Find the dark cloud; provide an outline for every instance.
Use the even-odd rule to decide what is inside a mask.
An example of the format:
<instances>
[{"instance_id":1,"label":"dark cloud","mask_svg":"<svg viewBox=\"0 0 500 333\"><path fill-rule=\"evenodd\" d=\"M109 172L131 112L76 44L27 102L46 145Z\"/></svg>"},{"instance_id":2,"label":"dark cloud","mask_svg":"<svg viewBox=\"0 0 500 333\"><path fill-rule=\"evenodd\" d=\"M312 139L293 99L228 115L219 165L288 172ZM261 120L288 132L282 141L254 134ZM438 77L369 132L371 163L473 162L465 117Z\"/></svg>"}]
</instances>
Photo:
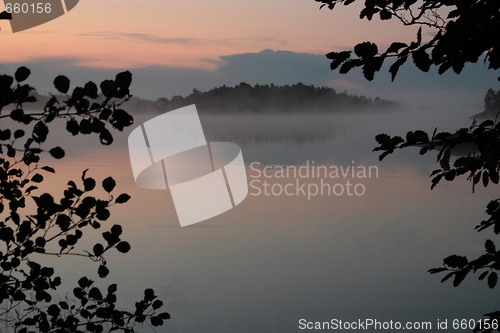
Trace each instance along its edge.
<instances>
[{"instance_id":1,"label":"dark cloud","mask_svg":"<svg viewBox=\"0 0 500 333\"><path fill-rule=\"evenodd\" d=\"M204 91L220 85L233 85L245 82L252 84L293 84L299 82L318 86L329 85L340 91L346 90L353 94L365 94L373 97L378 96L411 103L481 103L485 92L490 87L497 88L498 72L487 70L482 63L467 65L459 76L451 71L440 76L434 69L427 73L420 72L410 61L404 65L393 83L388 72L389 63L377 74L374 81L368 82L363 78L361 70L354 70L346 75L341 75L336 71L332 72L329 68L329 61L322 55L284 51L273 51L267 49L256 53L245 53L222 56L217 61L206 59L207 63L215 63L219 66L214 70L160 66L148 66L136 68L126 68L133 73L132 91L136 96L149 99L189 94L194 88ZM6 63L0 66L0 72L14 72L18 66L25 65L32 70L31 82L43 93L53 91L52 81L58 74L67 75L72 81L72 85L81 85L90 80L98 83L102 80L112 78L119 72L126 69L108 69L85 67L79 64L91 63L97 59L77 58L43 58L33 59L23 63ZM143 34L135 34L133 38L144 38Z\"/></svg>"},{"instance_id":2,"label":"dark cloud","mask_svg":"<svg viewBox=\"0 0 500 333\"><path fill-rule=\"evenodd\" d=\"M323 55L317 55L305 53L298 53L287 51L274 51L267 49L257 53L248 53L223 56L219 57L225 62L219 67L218 72L228 77L243 77L245 82L253 84L258 83L291 84L301 82L308 84L324 84L332 75L329 70L328 61Z\"/></svg>"}]
</instances>

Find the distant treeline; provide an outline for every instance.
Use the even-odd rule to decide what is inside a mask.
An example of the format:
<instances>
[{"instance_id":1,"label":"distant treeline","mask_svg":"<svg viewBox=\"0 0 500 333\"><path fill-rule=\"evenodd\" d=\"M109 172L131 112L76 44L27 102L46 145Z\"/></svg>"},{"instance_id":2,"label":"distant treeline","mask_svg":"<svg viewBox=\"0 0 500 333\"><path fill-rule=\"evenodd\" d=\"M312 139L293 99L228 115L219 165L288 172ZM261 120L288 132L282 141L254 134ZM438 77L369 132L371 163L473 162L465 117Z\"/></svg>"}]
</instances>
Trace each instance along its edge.
<instances>
[{"instance_id":1,"label":"distant treeline","mask_svg":"<svg viewBox=\"0 0 500 333\"><path fill-rule=\"evenodd\" d=\"M496 91L490 88L486 93L484 99L484 103L483 112L474 115L470 118L487 118L496 120L500 112L500 90Z\"/></svg>"},{"instance_id":2,"label":"distant treeline","mask_svg":"<svg viewBox=\"0 0 500 333\"><path fill-rule=\"evenodd\" d=\"M399 103L379 98L372 99L363 96L349 95L345 92L337 93L334 89L327 87L317 87L300 83L292 85L277 86L273 84L269 85L257 85L253 86L241 82L238 86L230 87L225 85L203 92L196 89L188 96L174 96L170 98L160 98L155 102L137 99L131 101L131 109L146 110L170 111L187 105L196 104L199 113L222 113L226 114L249 113L289 113L298 112L303 113L322 112L327 113L341 111L368 111L401 110Z\"/></svg>"},{"instance_id":3,"label":"distant treeline","mask_svg":"<svg viewBox=\"0 0 500 333\"><path fill-rule=\"evenodd\" d=\"M263 114L278 113L329 113L345 111L374 111L401 110L399 103L379 98L350 95L345 92L338 93L335 89L327 87L317 87L300 83L292 85L277 86L273 84L269 85L256 85L252 86L245 82L231 88L225 85L204 92L194 89L192 93L184 97L177 95L170 98L160 98L156 101L146 100L134 97L129 100L123 107L133 112L161 113L196 103L198 113L221 113L228 114L251 113ZM39 95L35 92L35 96L38 102L33 105L27 105L27 109L38 108L47 102L50 96Z\"/></svg>"}]
</instances>

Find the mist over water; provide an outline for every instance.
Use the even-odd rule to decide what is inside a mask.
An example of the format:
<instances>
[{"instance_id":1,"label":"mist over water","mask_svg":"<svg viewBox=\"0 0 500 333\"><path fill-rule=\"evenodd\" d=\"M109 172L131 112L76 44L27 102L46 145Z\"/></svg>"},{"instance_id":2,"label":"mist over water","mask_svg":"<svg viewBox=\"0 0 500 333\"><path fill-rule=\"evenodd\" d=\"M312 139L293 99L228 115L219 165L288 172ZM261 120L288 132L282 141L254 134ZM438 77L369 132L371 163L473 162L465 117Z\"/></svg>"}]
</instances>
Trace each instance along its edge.
<instances>
[{"instance_id":1,"label":"mist over water","mask_svg":"<svg viewBox=\"0 0 500 333\"><path fill-rule=\"evenodd\" d=\"M44 259L60 268L63 279L69 287L82 275L93 277L102 287L117 282L124 305L140 298L145 287L153 287L173 318L156 332L300 332L298 320L316 321L372 319L400 321L435 321L439 319L477 319L498 305L487 286L470 276L458 289L439 282L442 277L425 273L430 268L440 266L444 257L453 254L477 256L482 250L488 231L478 234L472 228L485 217L485 206L495 195L495 189L478 187L473 196L470 184L463 178L440 184L431 192L429 174L438 166L435 161L436 153L418 156L418 148L398 151L381 162L372 150L376 145L374 138L379 133L404 136L408 130L449 131L470 126L475 110L441 108L406 109L402 112L274 115L204 115L200 117L207 141L225 141L237 143L241 147L250 181L255 179L283 186L297 179L261 177L249 164L258 161L260 170L268 166L303 166L309 164L344 167L364 165L378 167L378 177L325 179L331 184L362 183L367 191L362 195L317 195L311 198L301 195L250 195L237 207L221 215L189 227L181 228L168 190L144 190L135 185L128 156L127 139L130 130L158 114L134 111L134 127L115 136L115 142L109 147L100 146L97 138L51 132L47 146L60 145L66 149L67 157L49 164L57 168L49 190L63 188L69 179L79 180L83 170L89 168L88 175L99 181L110 175L117 181L117 192L127 192L133 197L128 204L112 208L112 217L102 228L118 223L124 227L123 238L131 243L133 249L126 255L112 253L106 257L112 273L103 281L96 276L97 266L84 260L52 258ZM85 236L95 241L104 229ZM298 179L307 185L320 180Z\"/></svg>"}]
</instances>

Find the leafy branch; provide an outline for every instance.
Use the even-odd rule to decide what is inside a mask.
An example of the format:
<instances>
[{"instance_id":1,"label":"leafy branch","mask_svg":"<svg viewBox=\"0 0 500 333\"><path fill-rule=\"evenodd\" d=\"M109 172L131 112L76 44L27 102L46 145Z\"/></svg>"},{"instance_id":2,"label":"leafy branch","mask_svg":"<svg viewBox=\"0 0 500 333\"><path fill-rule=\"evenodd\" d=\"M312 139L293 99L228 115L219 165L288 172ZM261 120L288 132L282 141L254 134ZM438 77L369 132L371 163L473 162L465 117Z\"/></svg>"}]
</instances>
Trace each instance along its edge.
<instances>
[{"instance_id":1,"label":"leafy branch","mask_svg":"<svg viewBox=\"0 0 500 333\"><path fill-rule=\"evenodd\" d=\"M30 70L20 66L13 77L6 75L0 75L0 119L8 118L28 128L13 131L9 128L0 129L0 210L5 216L0 223L0 300L2 311L2 323L18 332L80 332L84 330L97 333L114 331L133 332L136 326L148 321L154 326L159 326L170 317L168 313L156 313L163 304L150 289L146 289L143 300L136 303L136 311L132 313L116 309L116 284L110 285L105 296L87 277L81 278L73 292L75 299L59 302L53 301L53 294L62 283L54 268L41 266L33 255L67 255L84 257L99 264L97 272L100 278L105 278L109 272L104 254L113 248L122 253L130 252L131 247L128 242L121 239L122 227L116 224L102 234L103 241L97 243L89 250L76 251L76 246L87 228L99 229L111 216L110 207L127 202L131 198L127 193L114 194L116 183L112 177L108 177L101 182L101 187L107 194L107 198L98 198L90 194L97 188L97 181L87 175L88 170L83 171L80 185L71 179L59 200L49 193L38 194L38 185L44 181L46 176L57 172L54 168L41 164L46 151L54 158L59 159L65 156L64 150L58 146L45 151L42 146L49 134L49 125L56 119L65 119L66 129L74 136L96 134L103 145L111 145L113 138L109 128L121 131L133 123L133 117L120 107L131 97L129 87L132 81L132 74L128 71L117 74L114 80L104 80L99 87L91 81L83 87L75 87L70 94L70 80L62 75L55 78L54 86L61 93L66 94L66 99L61 102L53 94L41 112L24 113L23 104L36 102L35 98L30 94L34 89L23 82L30 76ZM36 206L36 213L22 214L28 200L32 200ZM1 114L8 105L15 108L6 114Z\"/></svg>"},{"instance_id":2,"label":"leafy branch","mask_svg":"<svg viewBox=\"0 0 500 333\"><path fill-rule=\"evenodd\" d=\"M397 19L405 26L420 26L417 33L417 40L411 43L393 42L384 53L379 53L377 45L370 42L359 43L353 48L357 58L350 59L352 51L330 52L325 56L331 60L331 69L335 70L341 65L339 73L344 74L356 67L362 67L365 78L371 81L374 77L374 73L380 71L382 65L388 57L398 57L389 69L393 82L399 69L407 60L410 54L415 65L424 72L428 72L431 66L439 66L438 73L442 74L451 68L455 73L460 74L466 62L475 63L485 54L484 62L489 64L488 69L500 69L500 42L498 38L500 34L500 27L498 23L500 19L500 3L494 0L482 1L448 0L371 0L365 2L365 6L360 13L360 18L373 19L374 15L378 14L381 20ZM332 11L337 4L350 5L356 0L314 0L321 3L320 9L326 6ZM435 30L434 35L430 41L422 43L422 25Z\"/></svg>"}]
</instances>

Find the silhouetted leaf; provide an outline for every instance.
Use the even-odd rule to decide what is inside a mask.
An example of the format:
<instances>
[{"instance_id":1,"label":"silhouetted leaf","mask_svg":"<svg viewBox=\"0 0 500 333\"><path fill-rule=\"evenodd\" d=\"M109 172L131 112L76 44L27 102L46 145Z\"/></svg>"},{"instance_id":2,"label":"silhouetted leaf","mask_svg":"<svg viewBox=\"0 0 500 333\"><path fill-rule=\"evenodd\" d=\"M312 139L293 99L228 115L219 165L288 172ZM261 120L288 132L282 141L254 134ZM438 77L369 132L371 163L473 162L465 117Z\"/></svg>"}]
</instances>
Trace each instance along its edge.
<instances>
[{"instance_id":1,"label":"silhouetted leaf","mask_svg":"<svg viewBox=\"0 0 500 333\"><path fill-rule=\"evenodd\" d=\"M78 240L78 238L76 236L72 235L67 235L66 237L66 241L68 245L72 246L76 244Z\"/></svg>"},{"instance_id":2,"label":"silhouetted leaf","mask_svg":"<svg viewBox=\"0 0 500 333\"><path fill-rule=\"evenodd\" d=\"M390 144L391 142L391 137L389 135L385 134L379 134L377 135L376 135L375 139L378 143L382 145L383 144Z\"/></svg>"},{"instance_id":3,"label":"silhouetted leaf","mask_svg":"<svg viewBox=\"0 0 500 333\"><path fill-rule=\"evenodd\" d=\"M362 61L359 61L359 59L349 59L341 66L339 72L340 74L344 74L348 73L351 69L362 64Z\"/></svg>"},{"instance_id":4,"label":"silhouetted leaf","mask_svg":"<svg viewBox=\"0 0 500 333\"><path fill-rule=\"evenodd\" d=\"M114 294L117 290L117 285L115 284L111 284L110 286L109 284L108 290L108 294Z\"/></svg>"},{"instance_id":5,"label":"silhouetted leaf","mask_svg":"<svg viewBox=\"0 0 500 333\"><path fill-rule=\"evenodd\" d=\"M378 52L378 48L376 44L369 42L365 42L358 44L354 47L354 51L357 56L361 58L370 58L375 56Z\"/></svg>"},{"instance_id":6,"label":"silhouetted leaf","mask_svg":"<svg viewBox=\"0 0 500 333\"><path fill-rule=\"evenodd\" d=\"M398 53L399 50L404 47L408 47L408 45L404 43L400 42L393 42L387 50L386 52L389 53Z\"/></svg>"},{"instance_id":7,"label":"silhouetted leaf","mask_svg":"<svg viewBox=\"0 0 500 333\"><path fill-rule=\"evenodd\" d=\"M25 115L23 110L21 109L16 109L12 111L11 111L10 115L11 119L16 121L19 122L23 122ZM10 134L10 129L9 131L9 136Z\"/></svg>"},{"instance_id":8,"label":"silhouetted leaf","mask_svg":"<svg viewBox=\"0 0 500 333\"><path fill-rule=\"evenodd\" d=\"M112 98L114 94L117 90L117 84L114 82L116 81L108 80L103 80L105 81L101 82L100 87L103 94L106 98Z\"/></svg>"},{"instance_id":9,"label":"silhouetted leaf","mask_svg":"<svg viewBox=\"0 0 500 333\"><path fill-rule=\"evenodd\" d=\"M422 27L420 27L417 33L417 45L420 46L422 42Z\"/></svg>"},{"instance_id":10,"label":"silhouetted leaf","mask_svg":"<svg viewBox=\"0 0 500 333\"><path fill-rule=\"evenodd\" d=\"M78 288L78 287L73 289L73 293L76 298L81 299L85 296L84 295L82 288Z\"/></svg>"},{"instance_id":11,"label":"silhouetted leaf","mask_svg":"<svg viewBox=\"0 0 500 333\"><path fill-rule=\"evenodd\" d=\"M488 275L489 271L486 271L484 272L480 275L478 279L481 281L481 280L485 280L483 279Z\"/></svg>"},{"instance_id":12,"label":"silhouetted leaf","mask_svg":"<svg viewBox=\"0 0 500 333\"><path fill-rule=\"evenodd\" d=\"M31 71L27 68L23 66L22 66L18 68L15 73L15 78L17 82L22 82L26 80L29 76L31 73Z\"/></svg>"},{"instance_id":13,"label":"silhouetted leaf","mask_svg":"<svg viewBox=\"0 0 500 333\"><path fill-rule=\"evenodd\" d=\"M455 179L456 175L456 170L454 169L451 170L444 173L444 176L447 181L453 181Z\"/></svg>"},{"instance_id":14,"label":"silhouetted leaf","mask_svg":"<svg viewBox=\"0 0 500 333\"><path fill-rule=\"evenodd\" d=\"M158 317L164 320L166 320L170 319L170 314L169 314L165 312L163 313L158 314Z\"/></svg>"},{"instance_id":15,"label":"silhouetted leaf","mask_svg":"<svg viewBox=\"0 0 500 333\"><path fill-rule=\"evenodd\" d=\"M102 185L105 191L109 193L113 190L116 185L116 183L112 177L107 177L109 178L104 179L102 183Z\"/></svg>"},{"instance_id":16,"label":"silhouetted leaf","mask_svg":"<svg viewBox=\"0 0 500 333\"><path fill-rule=\"evenodd\" d=\"M65 153L63 149L59 147L52 148L49 152L54 158L59 159L63 158L65 155Z\"/></svg>"},{"instance_id":17,"label":"silhouetted leaf","mask_svg":"<svg viewBox=\"0 0 500 333\"><path fill-rule=\"evenodd\" d=\"M98 269L98 274L100 278L104 278L109 274L109 270L106 266L102 265L100 265Z\"/></svg>"},{"instance_id":18,"label":"silhouetted leaf","mask_svg":"<svg viewBox=\"0 0 500 333\"><path fill-rule=\"evenodd\" d=\"M55 170L51 167L47 166L43 166L45 167L40 168L48 172L55 173Z\"/></svg>"},{"instance_id":19,"label":"silhouetted leaf","mask_svg":"<svg viewBox=\"0 0 500 333\"><path fill-rule=\"evenodd\" d=\"M43 181L43 176L37 173L37 174L34 175L31 179L33 182L40 183Z\"/></svg>"},{"instance_id":20,"label":"silhouetted leaf","mask_svg":"<svg viewBox=\"0 0 500 333\"><path fill-rule=\"evenodd\" d=\"M113 142L113 138L110 132L105 128L100 132L99 136L100 140L103 145L109 145Z\"/></svg>"},{"instance_id":21,"label":"silhouetted leaf","mask_svg":"<svg viewBox=\"0 0 500 333\"><path fill-rule=\"evenodd\" d=\"M84 276L78 280L78 283L81 288L85 288L90 287L93 283L93 281Z\"/></svg>"},{"instance_id":22,"label":"silhouetted leaf","mask_svg":"<svg viewBox=\"0 0 500 333\"><path fill-rule=\"evenodd\" d=\"M64 94L65 94L68 92L70 85L70 80L65 76L60 75L55 78L53 83L54 83L55 88L60 92Z\"/></svg>"},{"instance_id":23,"label":"silhouetted leaf","mask_svg":"<svg viewBox=\"0 0 500 333\"><path fill-rule=\"evenodd\" d=\"M47 267L42 267L40 271L40 275L44 277L51 277L55 272L53 268Z\"/></svg>"},{"instance_id":24,"label":"silhouetted leaf","mask_svg":"<svg viewBox=\"0 0 500 333\"><path fill-rule=\"evenodd\" d=\"M163 320L161 318L153 316L153 317L150 318L151 324L156 327L156 326L160 326L163 325Z\"/></svg>"},{"instance_id":25,"label":"silhouetted leaf","mask_svg":"<svg viewBox=\"0 0 500 333\"><path fill-rule=\"evenodd\" d=\"M105 240L107 241L109 246L112 246L119 242L120 240L118 236L114 235L109 232L104 232L102 235Z\"/></svg>"},{"instance_id":26,"label":"silhouetted leaf","mask_svg":"<svg viewBox=\"0 0 500 333\"><path fill-rule=\"evenodd\" d=\"M491 272L489 276L488 277L488 286L493 289L496 285L498 280L498 277L496 272Z\"/></svg>"},{"instance_id":27,"label":"silhouetted leaf","mask_svg":"<svg viewBox=\"0 0 500 333\"><path fill-rule=\"evenodd\" d=\"M113 227L111 229L111 233L116 236L120 236L122 233L122 227L119 225L113 225Z\"/></svg>"},{"instance_id":28,"label":"silhouetted leaf","mask_svg":"<svg viewBox=\"0 0 500 333\"><path fill-rule=\"evenodd\" d=\"M49 131L48 127L41 121L39 121L33 128L33 138L35 142L40 143L45 142L46 139Z\"/></svg>"},{"instance_id":29,"label":"silhouetted leaf","mask_svg":"<svg viewBox=\"0 0 500 333\"><path fill-rule=\"evenodd\" d=\"M99 115L99 119L103 120L107 120L111 115L112 114L112 110L108 108L107 108L103 110L102 110L100 114Z\"/></svg>"},{"instance_id":30,"label":"silhouetted leaf","mask_svg":"<svg viewBox=\"0 0 500 333\"><path fill-rule=\"evenodd\" d=\"M363 67L363 74L365 78L369 81L373 81L375 72L379 71L383 63L384 59L383 57L374 57L368 59Z\"/></svg>"},{"instance_id":31,"label":"silhouetted leaf","mask_svg":"<svg viewBox=\"0 0 500 333\"><path fill-rule=\"evenodd\" d=\"M327 58L333 60L330 65L331 71L335 69L348 59L350 58L351 52L352 51L344 51L342 52L331 52L327 54L326 55Z\"/></svg>"},{"instance_id":32,"label":"silhouetted leaf","mask_svg":"<svg viewBox=\"0 0 500 333\"><path fill-rule=\"evenodd\" d=\"M449 62L445 62L442 64L441 65L438 70L438 74L441 75L445 73L450 67L451 69L452 63L448 61Z\"/></svg>"},{"instance_id":33,"label":"silhouetted leaf","mask_svg":"<svg viewBox=\"0 0 500 333\"><path fill-rule=\"evenodd\" d=\"M469 271L467 270L461 270L463 271L458 271L455 273L455 277L453 282L453 286L456 287L458 287L465 278L467 275Z\"/></svg>"},{"instance_id":34,"label":"silhouetted leaf","mask_svg":"<svg viewBox=\"0 0 500 333\"><path fill-rule=\"evenodd\" d=\"M148 301L152 301L157 297L154 294L154 290L152 289L146 289L144 293L145 294L144 299L144 300L150 302Z\"/></svg>"},{"instance_id":35,"label":"silhouetted leaf","mask_svg":"<svg viewBox=\"0 0 500 333\"><path fill-rule=\"evenodd\" d=\"M130 198L130 196L128 194L124 193L120 195L116 198L115 202L119 204L127 202Z\"/></svg>"},{"instance_id":36,"label":"silhouetted leaf","mask_svg":"<svg viewBox=\"0 0 500 333\"><path fill-rule=\"evenodd\" d=\"M110 214L109 210L105 209L100 209L97 211L96 218L98 219L102 221L103 221L107 220L110 216Z\"/></svg>"},{"instance_id":37,"label":"silhouetted leaf","mask_svg":"<svg viewBox=\"0 0 500 333\"><path fill-rule=\"evenodd\" d=\"M486 240L485 245L486 252L493 254L496 254L496 248L494 242L490 240Z\"/></svg>"},{"instance_id":38,"label":"silhouetted leaf","mask_svg":"<svg viewBox=\"0 0 500 333\"><path fill-rule=\"evenodd\" d=\"M152 305L153 309L156 310L160 308L162 305L163 307L163 302L160 300L155 300Z\"/></svg>"},{"instance_id":39,"label":"silhouetted leaf","mask_svg":"<svg viewBox=\"0 0 500 333\"><path fill-rule=\"evenodd\" d=\"M429 269L428 271L430 274L434 274L439 273L445 271L446 271L449 269L442 267L440 268Z\"/></svg>"},{"instance_id":40,"label":"silhouetted leaf","mask_svg":"<svg viewBox=\"0 0 500 333\"><path fill-rule=\"evenodd\" d=\"M103 245L102 245L98 243L99 244L95 244L93 248L93 251L96 256L101 256L103 254L104 250L104 249Z\"/></svg>"},{"instance_id":41,"label":"silhouetted leaf","mask_svg":"<svg viewBox=\"0 0 500 333\"><path fill-rule=\"evenodd\" d=\"M422 155L426 154L430 147L431 146L426 146L422 147L419 153L421 155Z\"/></svg>"},{"instance_id":42,"label":"silhouetted leaf","mask_svg":"<svg viewBox=\"0 0 500 333\"><path fill-rule=\"evenodd\" d=\"M448 266L452 268L456 268L460 269L467 265L468 263L467 257L455 255L451 255L444 259L444 265Z\"/></svg>"},{"instance_id":43,"label":"silhouetted leaf","mask_svg":"<svg viewBox=\"0 0 500 333\"><path fill-rule=\"evenodd\" d=\"M89 214L90 212L90 208L86 205L82 203L74 210L75 214L82 218L82 219L86 218Z\"/></svg>"},{"instance_id":44,"label":"silhouetted leaf","mask_svg":"<svg viewBox=\"0 0 500 333\"><path fill-rule=\"evenodd\" d=\"M372 19L374 14L378 13L381 10L377 8L376 8L372 5L370 6L366 6L360 13L360 19L362 19L365 17L369 20L371 20Z\"/></svg>"},{"instance_id":45,"label":"silhouetted leaf","mask_svg":"<svg viewBox=\"0 0 500 333\"><path fill-rule=\"evenodd\" d=\"M117 250L122 253L128 253L131 248L128 242L124 241L122 241L116 245Z\"/></svg>"},{"instance_id":46,"label":"silhouetted leaf","mask_svg":"<svg viewBox=\"0 0 500 333\"><path fill-rule=\"evenodd\" d=\"M391 80L394 81L394 80L401 65L402 65L406 62L407 58L408 57L401 57L393 64L392 64L389 70L389 71L391 74Z\"/></svg>"},{"instance_id":47,"label":"silhouetted leaf","mask_svg":"<svg viewBox=\"0 0 500 333\"><path fill-rule=\"evenodd\" d=\"M23 130L16 130L14 133L14 138L17 139L23 137L25 133Z\"/></svg>"},{"instance_id":48,"label":"silhouetted leaf","mask_svg":"<svg viewBox=\"0 0 500 333\"><path fill-rule=\"evenodd\" d=\"M78 134L80 131L79 127L79 123L76 120L72 119L68 121L67 120L66 127L67 131L71 133L73 136Z\"/></svg>"},{"instance_id":49,"label":"silhouetted leaf","mask_svg":"<svg viewBox=\"0 0 500 333\"><path fill-rule=\"evenodd\" d=\"M90 208L93 208L96 204L96 199L93 197L86 197L82 200L82 204Z\"/></svg>"},{"instance_id":50,"label":"silhouetted leaf","mask_svg":"<svg viewBox=\"0 0 500 333\"><path fill-rule=\"evenodd\" d=\"M48 307L47 312L50 316L54 317L58 317L60 313L60 309L57 305L53 304Z\"/></svg>"},{"instance_id":51,"label":"silhouetted leaf","mask_svg":"<svg viewBox=\"0 0 500 333\"><path fill-rule=\"evenodd\" d=\"M113 111L111 119L109 120L113 127L120 131L121 131L126 127L130 126L133 122L133 118L129 113L122 109L117 109Z\"/></svg>"},{"instance_id":52,"label":"silhouetted leaf","mask_svg":"<svg viewBox=\"0 0 500 333\"><path fill-rule=\"evenodd\" d=\"M103 122L96 118L93 118L91 124L92 132L96 133L100 133L101 132L105 129L105 125Z\"/></svg>"},{"instance_id":53,"label":"silhouetted leaf","mask_svg":"<svg viewBox=\"0 0 500 333\"><path fill-rule=\"evenodd\" d=\"M0 20L11 20L12 18L12 14L7 12L8 11L2 11L4 12L0 12Z\"/></svg>"},{"instance_id":54,"label":"silhouetted leaf","mask_svg":"<svg viewBox=\"0 0 500 333\"><path fill-rule=\"evenodd\" d=\"M84 181L84 187L86 192L91 191L95 188L96 184L95 180L92 178L86 178Z\"/></svg>"},{"instance_id":55,"label":"silhouetted leaf","mask_svg":"<svg viewBox=\"0 0 500 333\"><path fill-rule=\"evenodd\" d=\"M37 237L35 241L35 245L39 247L44 247L46 243L46 240L42 237Z\"/></svg>"},{"instance_id":56,"label":"silhouetted leaf","mask_svg":"<svg viewBox=\"0 0 500 333\"><path fill-rule=\"evenodd\" d=\"M13 145L7 145L7 156L11 158L15 157L16 153L15 149L11 146Z\"/></svg>"},{"instance_id":57,"label":"silhouetted leaf","mask_svg":"<svg viewBox=\"0 0 500 333\"><path fill-rule=\"evenodd\" d=\"M141 323L145 321L147 317L144 315L137 315L135 319L136 322Z\"/></svg>"},{"instance_id":58,"label":"silhouetted leaf","mask_svg":"<svg viewBox=\"0 0 500 333\"><path fill-rule=\"evenodd\" d=\"M482 174L482 179L484 188L485 186L486 188L489 182L489 175L487 171L485 170Z\"/></svg>"},{"instance_id":59,"label":"silhouetted leaf","mask_svg":"<svg viewBox=\"0 0 500 333\"><path fill-rule=\"evenodd\" d=\"M457 59L452 63L452 67L454 71L456 74L460 74L462 71L464 67L465 63L463 60L457 60Z\"/></svg>"},{"instance_id":60,"label":"silhouetted leaf","mask_svg":"<svg viewBox=\"0 0 500 333\"><path fill-rule=\"evenodd\" d=\"M444 173L440 173L442 174L439 174L432 179L432 183L431 190L437 185L444 175Z\"/></svg>"},{"instance_id":61,"label":"silhouetted leaf","mask_svg":"<svg viewBox=\"0 0 500 333\"><path fill-rule=\"evenodd\" d=\"M92 127L91 122L87 119L83 119L80 121L79 128L80 132L85 135L91 134L92 132Z\"/></svg>"},{"instance_id":62,"label":"silhouetted leaf","mask_svg":"<svg viewBox=\"0 0 500 333\"><path fill-rule=\"evenodd\" d=\"M381 12L380 10L379 16L380 14L380 19L383 20L388 20L392 18L392 15L388 10L384 9Z\"/></svg>"},{"instance_id":63,"label":"silhouetted leaf","mask_svg":"<svg viewBox=\"0 0 500 333\"><path fill-rule=\"evenodd\" d=\"M103 299L103 297L99 289L95 287L91 289L88 294L89 298L91 298L99 301Z\"/></svg>"},{"instance_id":64,"label":"silhouetted leaf","mask_svg":"<svg viewBox=\"0 0 500 333\"><path fill-rule=\"evenodd\" d=\"M8 129L4 130L0 130L0 140L3 141L9 140L11 135L11 131Z\"/></svg>"},{"instance_id":65,"label":"silhouetted leaf","mask_svg":"<svg viewBox=\"0 0 500 333\"><path fill-rule=\"evenodd\" d=\"M432 63L429 54L426 53L425 50L419 49L421 50L414 51L412 54L413 59L416 66L421 70L425 72L428 72Z\"/></svg>"},{"instance_id":66,"label":"silhouetted leaf","mask_svg":"<svg viewBox=\"0 0 500 333\"><path fill-rule=\"evenodd\" d=\"M91 97L89 98L96 99L98 96L98 88L96 84L94 82L90 81L86 83L84 87L86 96Z\"/></svg>"},{"instance_id":67,"label":"silhouetted leaf","mask_svg":"<svg viewBox=\"0 0 500 333\"><path fill-rule=\"evenodd\" d=\"M121 89L127 89L129 88L132 81L132 75L130 71L124 71L126 72L121 72L116 75L115 81L117 86Z\"/></svg>"}]
</instances>

